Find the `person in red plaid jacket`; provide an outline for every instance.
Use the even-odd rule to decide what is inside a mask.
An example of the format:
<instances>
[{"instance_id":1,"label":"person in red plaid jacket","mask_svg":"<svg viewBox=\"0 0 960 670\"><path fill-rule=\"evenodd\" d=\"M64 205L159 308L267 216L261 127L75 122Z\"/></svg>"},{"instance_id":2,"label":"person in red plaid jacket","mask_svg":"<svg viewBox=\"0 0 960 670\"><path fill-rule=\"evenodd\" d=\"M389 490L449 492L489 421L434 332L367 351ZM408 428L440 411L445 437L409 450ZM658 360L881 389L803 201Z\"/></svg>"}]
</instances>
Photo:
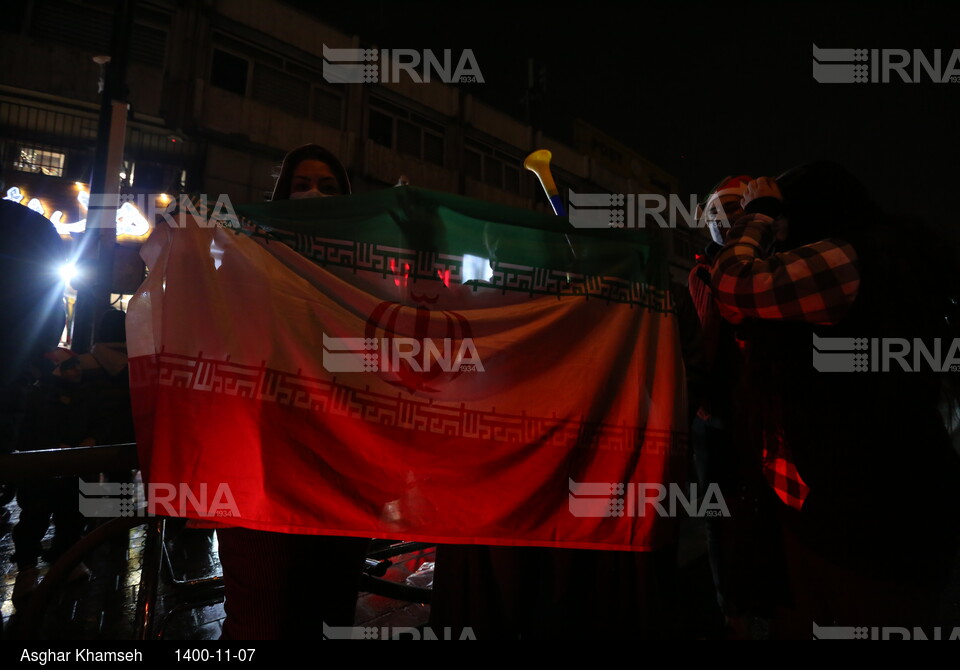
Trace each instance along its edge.
<instances>
[{"instance_id":1,"label":"person in red plaid jacket","mask_svg":"<svg viewBox=\"0 0 960 670\"><path fill-rule=\"evenodd\" d=\"M951 447L938 410L943 378L938 370L870 372L867 365L850 372L820 372L812 365L814 336L868 341L885 337L931 340L960 334L956 322L945 320L956 287L948 269L957 265L933 257L944 252L916 229L899 228L885 218L853 175L834 163L816 163L792 170L777 180L762 177L749 184L742 198L746 214L735 222L711 268L711 284L719 309L746 342L740 403L747 418L745 433L751 454L782 502L780 513L792 602L777 618L777 636L810 638L813 626L938 626L939 599L956 556L960 462Z\"/></svg>"},{"instance_id":2,"label":"person in red plaid jacket","mask_svg":"<svg viewBox=\"0 0 960 670\"><path fill-rule=\"evenodd\" d=\"M743 215L742 197L753 180L749 175L723 178L712 190L698 210L697 220L709 228L712 239L697 261L688 278L688 287L702 325L705 372L704 391L691 423L691 442L698 481L702 487L718 484L732 516L706 519L709 558L719 605L725 620L724 636L733 639L765 637L776 604L783 599L783 562L779 550L779 526L775 511L776 500L761 476L750 468L750 459L742 456L742 417L737 401L743 357L735 326L723 318L714 295L710 272L713 261L722 248L731 224Z\"/></svg>"}]
</instances>

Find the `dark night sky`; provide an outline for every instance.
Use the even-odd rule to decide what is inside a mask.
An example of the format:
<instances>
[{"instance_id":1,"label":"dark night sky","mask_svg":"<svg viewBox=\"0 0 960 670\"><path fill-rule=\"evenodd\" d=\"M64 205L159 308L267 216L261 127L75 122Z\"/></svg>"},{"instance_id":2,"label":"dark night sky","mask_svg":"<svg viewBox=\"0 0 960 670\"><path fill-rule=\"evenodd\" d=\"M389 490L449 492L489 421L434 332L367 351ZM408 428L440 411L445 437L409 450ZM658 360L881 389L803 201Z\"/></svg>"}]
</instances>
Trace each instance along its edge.
<instances>
[{"instance_id":1,"label":"dark night sky","mask_svg":"<svg viewBox=\"0 0 960 670\"><path fill-rule=\"evenodd\" d=\"M555 137L579 115L680 178L682 191L702 194L724 174L777 174L801 162L823 158L838 160L859 176L887 211L920 215L960 242L960 228L953 221L960 171L960 83L819 84L812 77L812 43L823 47L943 50L944 63L960 43L960 6L907 3L878 7L874 5L743 4L637 3L632 6L602 2L581 2L576 5L533 6L518 2L460 6L376 1L353 7L324 5L310 11L341 30L384 48L472 49L487 82L468 86L478 97L519 118L528 56L547 66L547 106L542 126Z\"/></svg>"}]
</instances>

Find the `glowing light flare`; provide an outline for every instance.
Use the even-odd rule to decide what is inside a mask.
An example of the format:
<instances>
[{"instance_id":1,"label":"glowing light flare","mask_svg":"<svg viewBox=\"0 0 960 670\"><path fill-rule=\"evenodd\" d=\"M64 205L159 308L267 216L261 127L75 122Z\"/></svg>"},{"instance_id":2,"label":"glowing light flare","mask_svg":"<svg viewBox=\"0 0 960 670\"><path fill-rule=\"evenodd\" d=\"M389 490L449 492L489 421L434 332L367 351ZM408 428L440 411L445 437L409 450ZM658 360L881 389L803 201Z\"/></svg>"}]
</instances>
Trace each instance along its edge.
<instances>
[{"instance_id":1,"label":"glowing light flare","mask_svg":"<svg viewBox=\"0 0 960 670\"><path fill-rule=\"evenodd\" d=\"M60 276L64 283L68 283L78 275L78 270L76 266L73 262L69 262L62 265L59 270Z\"/></svg>"}]
</instances>

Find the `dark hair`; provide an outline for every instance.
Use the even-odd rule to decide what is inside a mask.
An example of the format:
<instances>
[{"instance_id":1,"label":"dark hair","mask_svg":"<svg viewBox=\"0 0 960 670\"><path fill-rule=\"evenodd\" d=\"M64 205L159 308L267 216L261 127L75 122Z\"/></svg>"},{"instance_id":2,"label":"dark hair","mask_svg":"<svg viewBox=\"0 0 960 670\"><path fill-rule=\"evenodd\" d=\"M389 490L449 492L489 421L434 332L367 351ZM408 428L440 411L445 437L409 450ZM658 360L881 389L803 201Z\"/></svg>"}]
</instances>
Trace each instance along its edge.
<instances>
[{"instance_id":1,"label":"dark hair","mask_svg":"<svg viewBox=\"0 0 960 670\"><path fill-rule=\"evenodd\" d=\"M920 219L889 218L870 197L864 185L846 169L834 162L820 161L793 168L777 179L783 196L783 213L789 223L789 234L782 248L786 250L832 238L851 244L857 253L861 278L861 302L867 299L871 311L884 315L891 329L902 328L924 337L948 337L944 328L960 294L960 282L955 269L958 265L955 249Z\"/></svg>"},{"instance_id":2,"label":"dark hair","mask_svg":"<svg viewBox=\"0 0 960 670\"><path fill-rule=\"evenodd\" d=\"M305 160L317 160L329 166L335 177L343 194L353 193L346 170L338 158L328 150L316 144L307 144L291 151L285 157L272 196L272 200L287 200L290 196L293 173L298 165Z\"/></svg>"},{"instance_id":3,"label":"dark hair","mask_svg":"<svg viewBox=\"0 0 960 670\"><path fill-rule=\"evenodd\" d=\"M783 196L783 214L789 222L789 232L784 248L794 248L832 237L853 243L865 233L883 224L883 215L860 181L839 164L828 161L820 161L799 166L788 171L776 179Z\"/></svg>"},{"instance_id":4,"label":"dark hair","mask_svg":"<svg viewBox=\"0 0 960 670\"><path fill-rule=\"evenodd\" d=\"M830 238L849 243L856 252L860 284L857 297L844 321L832 328L816 328L823 336L887 336L951 342L960 336L960 279L956 270L960 265L956 250L931 227L918 219L887 216L869 196L863 184L842 166L822 160L789 170L777 179L783 196L783 213L789 223L789 233L780 250L789 250ZM783 339L798 328L788 324L764 324L768 333L780 329L780 339L769 337L756 350L749 376L768 379L768 386L756 390L748 405L760 407L770 389L797 388L799 399L823 394L823 376L809 374L809 358L798 364L790 360L797 350L782 346ZM876 393L893 379L903 388L888 389L891 397L905 396L904 402L935 404L938 389L941 400L954 410L960 400L959 375L930 371L910 373L904 382L899 376L881 375L868 390L853 386L858 394ZM799 343L809 349L809 333L800 327Z\"/></svg>"},{"instance_id":5,"label":"dark hair","mask_svg":"<svg viewBox=\"0 0 960 670\"><path fill-rule=\"evenodd\" d=\"M125 321L125 313L119 310L114 309L110 309L101 316L96 335L96 342L126 342Z\"/></svg>"}]
</instances>

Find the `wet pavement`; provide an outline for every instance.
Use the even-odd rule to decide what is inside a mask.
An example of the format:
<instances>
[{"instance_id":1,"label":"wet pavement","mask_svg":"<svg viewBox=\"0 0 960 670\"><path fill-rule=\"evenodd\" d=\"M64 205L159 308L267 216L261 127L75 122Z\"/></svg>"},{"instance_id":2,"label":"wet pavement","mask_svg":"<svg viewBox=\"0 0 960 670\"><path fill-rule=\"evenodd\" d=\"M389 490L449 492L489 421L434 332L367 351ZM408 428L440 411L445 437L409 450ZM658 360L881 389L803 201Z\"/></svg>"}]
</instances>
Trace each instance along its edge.
<instances>
[{"instance_id":1,"label":"wet pavement","mask_svg":"<svg viewBox=\"0 0 960 670\"><path fill-rule=\"evenodd\" d=\"M136 640L136 615L139 591L144 588L143 567L149 529L143 525L131 528L94 548L83 560L90 572L89 577L78 579L58 590L45 607L37 638L51 640ZM172 572L159 581L156 605L156 637L171 640L197 641L219 639L224 618L222 596L208 590L199 597L185 597L177 582L183 580L207 580L221 574L214 531L183 528L182 522L174 519L167 524L166 546ZM683 519L680 528L677 611L679 638L698 639L723 637L720 614L713 597L713 588L706 555L705 529L701 519ZM359 598L355 626L416 628L427 624L430 606L365 593ZM10 531L18 519L19 509L14 501L7 505L0 527L0 553L5 559L0 589L0 606L5 624L4 637L11 639L18 624L17 606L26 604L14 595L18 572L9 559L14 550ZM395 557L386 579L402 582L425 563L435 560L432 548ZM944 625L960 626L960 569L956 572L944 599ZM766 636L761 624L754 629L754 637ZM50 568L41 559L39 566L42 577ZM45 546L53 537L52 527L44 539Z\"/></svg>"},{"instance_id":2,"label":"wet pavement","mask_svg":"<svg viewBox=\"0 0 960 670\"><path fill-rule=\"evenodd\" d=\"M143 585L143 567L148 531L147 526L136 526L93 549L83 560L90 572L89 577L76 580L59 589L46 607L37 637L50 640L135 640L138 593ZM219 640L224 618L222 597L185 599L173 580L202 580L221 575L215 531L184 528L181 522L172 519L167 525L166 545L173 574L161 579L158 587L156 636L165 640ZM363 593L358 601L356 626L418 627L427 623L429 606ZM4 638L14 638L18 624L17 606L25 607L30 594L14 597L19 572L9 558L13 553L12 528L18 519L20 510L14 501L7 506L9 516L0 525L0 554L4 559L2 580L0 584L0 606L4 620ZM434 561L431 548L395 557L384 579L402 582L424 563ZM41 559L38 566L42 578L51 567ZM51 526L44 539L44 546L48 546L54 534Z\"/></svg>"}]
</instances>

